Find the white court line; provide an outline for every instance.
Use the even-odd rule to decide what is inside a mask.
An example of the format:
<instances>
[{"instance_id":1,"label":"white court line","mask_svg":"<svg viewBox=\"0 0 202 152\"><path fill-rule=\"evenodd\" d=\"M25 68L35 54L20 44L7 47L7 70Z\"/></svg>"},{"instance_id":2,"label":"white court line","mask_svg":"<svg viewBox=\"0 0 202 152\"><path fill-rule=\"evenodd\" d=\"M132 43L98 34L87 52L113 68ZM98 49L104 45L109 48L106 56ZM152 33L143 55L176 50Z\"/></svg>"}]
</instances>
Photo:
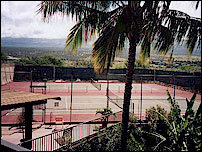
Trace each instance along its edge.
<instances>
[{"instance_id":1,"label":"white court line","mask_svg":"<svg viewBox=\"0 0 202 152\"><path fill-rule=\"evenodd\" d=\"M65 104L66 102L65 106L66 104L66 109L68 109L67 104L67 98L65 98Z\"/></svg>"}]
</instances>

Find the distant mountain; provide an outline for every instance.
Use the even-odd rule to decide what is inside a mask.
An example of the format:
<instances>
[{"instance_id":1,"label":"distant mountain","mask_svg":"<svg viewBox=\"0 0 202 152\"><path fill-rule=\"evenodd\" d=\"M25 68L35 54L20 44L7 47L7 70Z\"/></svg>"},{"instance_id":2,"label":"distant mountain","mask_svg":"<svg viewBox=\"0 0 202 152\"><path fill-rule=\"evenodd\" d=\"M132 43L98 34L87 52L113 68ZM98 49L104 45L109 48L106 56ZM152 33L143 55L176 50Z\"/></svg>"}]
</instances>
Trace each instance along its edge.
<instances>
[{"instance_id":1,"label":"distant mountain","mask_svg":"<svg viewBox=\"0 0 202 152\"><path fill-rule=\"evenodd\" d=\"M1 46L6 47L6 46L13 47L55 47L64 48L65 46L65 41L67 40L63 39L50 39L34 38L16 38L4 37L2 38L1 39Z\"/></svg>"},{"instance_id":2,"label":"distant mountain","mask_svg":"<svg viewBox=\"0 0 202 152\"><path fill-rule=\"evenodd\" d=\"M33 47L40 48L59 48L64 49L65 47L65 43L66 39L52 39L34 38L18 38L4 37L2 38L1 39L1 47L30 47L35 48ZM188 55L188 50L183 46L175 46L174 56L175 55ZM92 42L90 42L90 44L85 45L77 51L92 51ZM128 46L125 47L125 48L122 56L127 57L128 55ZM197 51L195 50L192 55L195 56L201 56L201 51ZM140 48L137 48L137 56L139 56L140 50ZM151 55L155 55L156 54L153 50L151 53Z\"/></svg>"}]
</instances>

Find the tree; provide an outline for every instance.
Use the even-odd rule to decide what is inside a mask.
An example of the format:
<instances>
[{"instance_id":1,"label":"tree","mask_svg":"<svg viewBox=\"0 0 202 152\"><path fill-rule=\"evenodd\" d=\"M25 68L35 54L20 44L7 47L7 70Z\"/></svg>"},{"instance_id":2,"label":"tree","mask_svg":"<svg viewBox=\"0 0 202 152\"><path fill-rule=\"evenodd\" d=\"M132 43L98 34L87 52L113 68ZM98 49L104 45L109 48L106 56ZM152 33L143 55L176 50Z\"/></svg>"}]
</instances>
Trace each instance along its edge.
<instances>
[{"instance_id":1,"label":"tree","mask_svg":"<svg viewBox=\"0 0 202 152\"><path fill-rule=\"evenodd\" d=\"M57 57L50 55L43 55L45 56L29 57L24 57L17 60L16 63L22 65L47 65L59 66L63 66L64 64L63 60Z\"/></svg>"},{"instance_id":2,"label":"tree","mask_svg":"<svg viewBox=\"0 0 202 152\"><path fill-rule=\"evenodd\" d=\"M8 56L3 52L1 52L1 60L2 62L6 62L8 60Z\"/></svg>"},{"instance_id":3,"label":"tree","mask_svg":"<svg viewBox=\"0 0 202 152\"><path fill-rule=\"evenodd\" d=\"M42 14L44 21L49 21L50 17L57 13L75 16L77 23L71 30L71 31L67 38L66 46L72 46L72 51L75 52L77 48L81 46L84 40L87 43L89 39L97 34L98 38L93 45L92 55L93 53L94 68L96 72L101 74L105 71L108 72L111 64L114 60L115 56L124 48L127 39L129 42L129 53L126 77L125 82L125 86L122 121L122 136L121 138L122 150L125 150L127 139L127 132L129 117L129 108L131 96L133 74L134 72L134 66L136 55L136 47L141 44L141 62L146 62L150 56L151 45L153 42L154 46L158 53L166 54L174 45L174 41L181 43L184 38L187 38L186 45L191 55L197 41L200 46L201 28L201 20L197 18L194 18L182 12L168 9L171 1L46 1L41 3L38 12Z\"/></svg>"}]
</instances>

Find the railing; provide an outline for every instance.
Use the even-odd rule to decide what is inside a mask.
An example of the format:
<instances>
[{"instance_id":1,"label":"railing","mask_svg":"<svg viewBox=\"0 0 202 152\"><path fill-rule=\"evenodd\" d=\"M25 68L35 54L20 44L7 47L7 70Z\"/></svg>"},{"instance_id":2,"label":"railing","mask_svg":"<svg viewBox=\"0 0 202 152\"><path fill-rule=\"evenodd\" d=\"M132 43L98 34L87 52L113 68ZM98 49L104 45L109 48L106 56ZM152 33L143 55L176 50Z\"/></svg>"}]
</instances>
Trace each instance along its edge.
<instances>
[{"instance_id":1,"label":"railing","mask_svg":"<svg viewBox=\"0 0 202 152\"><path fill-rule=\"evenodd\" d=\"M26 141L20 144L22 146L23 146L30 143L31 141L32 147L31 151L52 151L61 148L62 146L70 144L79 140L86 137L98 132L100 130L99 129L110 126L119 122L122 120L122 111L120 111L115 113L100 117L100 118L95 119L85 122L79 124L71 127L60 130L44 136ZM108 119L108 124L106 124L106 122Z\"/></svg>"}]
</instances>

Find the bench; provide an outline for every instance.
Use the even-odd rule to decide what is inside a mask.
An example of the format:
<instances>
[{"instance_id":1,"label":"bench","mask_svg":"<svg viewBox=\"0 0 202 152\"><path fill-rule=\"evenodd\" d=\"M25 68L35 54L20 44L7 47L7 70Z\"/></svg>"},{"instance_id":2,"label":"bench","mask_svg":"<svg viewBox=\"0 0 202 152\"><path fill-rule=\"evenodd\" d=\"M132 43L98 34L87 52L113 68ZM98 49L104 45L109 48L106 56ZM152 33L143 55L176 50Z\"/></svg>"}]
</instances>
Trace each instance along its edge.
<instances>
[{"instance_id":1,"label":"bench","mask_svg":"<svg viewBox=\"0 0 202 152\"><path fill-rule=\"evenodd\" d=\"M46 85L42 86L35 86L31 85L30 88L31 88L31 92L35 93L34 92L34 88L42 88L42 93L46 93L46 88L47 86Z\"/></svg>"},{"instance_id":2,"label":"bench","mask_svg":"<svg viewBox=\"0 0 202 152\"><path fill-rule=\"evenodd\" d=\"M46 83L47 81L48 80L44 79L44 85L39 85L35 86L37 85L32 85L32 81L31 80L31 85L30 86L31 92L35 93L34 92L34 88L40 88L38 89L42 88L42 93L45 94L46 94L46 87L47 89Z\"/></svg>"}]
</instances>

